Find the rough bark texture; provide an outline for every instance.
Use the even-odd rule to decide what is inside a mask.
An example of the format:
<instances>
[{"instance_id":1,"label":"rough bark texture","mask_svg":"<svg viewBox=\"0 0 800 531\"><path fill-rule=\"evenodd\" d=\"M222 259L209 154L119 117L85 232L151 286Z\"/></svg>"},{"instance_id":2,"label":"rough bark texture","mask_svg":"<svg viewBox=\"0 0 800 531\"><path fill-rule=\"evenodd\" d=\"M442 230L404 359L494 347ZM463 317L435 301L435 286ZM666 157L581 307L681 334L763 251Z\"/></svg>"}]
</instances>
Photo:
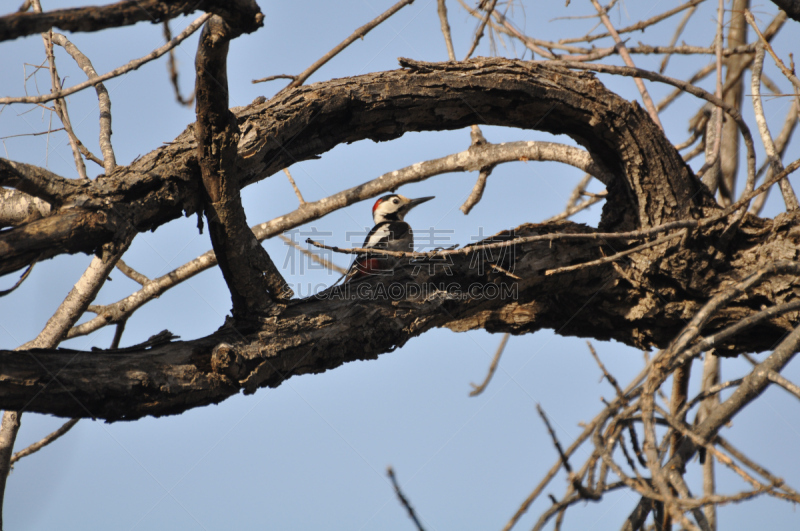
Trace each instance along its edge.
<instances>
[{"instance_id":1,"label":"rough bark texture","mask_svg":"<svg viewBox=\"0 0 800 531\"><path fill-rule=\"evenodd\" d=\"M653 226L670 220L702 216L700 207L711 204L708 194L664 136L637 104L629 102L608 91L593 75L542 64L498 59L479 59L463 63L439 64L404 62L408 69L329 81L298 88L268 102L258 100L244 108L233 109L239 121L238 166L242 187L265 178L298 161L311 159L341 143L370 139L377 141L394 139L409 131L459 129L476 123L535 129L571 136L588 149L606 171L618 179L608 183L609 193L602 228L608 230ZM198 212L202 204L197 148L193 124L170 145L162 147L108 176L102 176L79 190L67 190L54 199L65 205L52 216L0 234L0 276L24 267L37 258L46 259L63 253L92 252L102 244L119 238L118 233L127 223L142 233L178 217ZM30 182L28 188L42 187L59 180L44 176L18 164L0 166L0 186L11 180ZM62 238L66 230L75 238Z\"/></svg>"},{"instance_id":2,"label":"rough bark texture","mask_svg":"<svg viewBox=\"0 0 800 531\"><path fill-rule=\"evenodd\" d=\"M158 23L199 10L206 11L230 18L232 9L230 4L239 4L235 2L206 0L128 0L104 6L91 6L36 13L28 12L12 14L0 17L0 41L12 40L20 37L48 31L53 28L74 32L90 32L131 25L143 21Z\"/></svg>"},{"instance_id":3,"label":"rough bark texture","mask_svg":"<svg viewBox=\"0 0 800 531\"><path fill-rule=\"evenodd\" d=\"M639 348L664 347L710 297L776 260L797 260L800 214L790 212L770 221L749 216L726 233L726 218L613 262L549 274L550 270L607 257L642 242L563 239L522 243L506 250L452 256L451 272L424 264L407 264L392 277L377 277L344 286L351 291L276 304L272 317L241 316L207 337L187 342L155 342L120 350L87 353L61 350L0 351L0 407L112 420L179 413L193 407L218 402L238 392L276 385L293 375L322 372L352 360L373 358L436 326L462 331L476 328L518 334L549 328L560 334L616 340ZM427 64L404 61L405 70L349 78L298 88L271 102L258 101L236 112L240 133L237 164L241 185L263 179L295 161L309 159L345 141L393 139L408 131L453 129L480 123L538 129L571 136L587 148L608 175L608 199L601 224L604 230L647 228L669 221L698 218L718 212L708 194L643 110L607 91L593 76L535 63L480 58L466 63ZM45 245L62 244L54 253L84 251L115 237L114 219L123 219L137 230L148 230L185 212L195 212L204 202L192 126L175 142L75 193L54 197L62 207L51 216L0 234L0 268L6 273L28 256L50 252ZM770 305L794 301L798 294L794 277L777 276L727 306L708 323L706 333L713 333ZM768 349L800 320L796 311L765 321L736 337L736 345L716 345L721 356ZM0 180L35 181L24 188L28 194L58 179L18 165L0 166ZM518 226L512 236L558 233L590 233L596 230L571 223ZM70 221L75 232L68 238L46 233ZM491 240L508 239L513 233L502 233ZM74 238L86 247L67 247ZM83 227L87 220L95 220L98 227Z\"/></svg>"},{"instance_id":4,"label":"rough bark texture","mask_svg":"<svg viewBox=\"0 0 800 531\"><path fill-rule=\"evenodd\" d=\"M228 108L227 59L229 41L240 34L220 17L214 16L206 24L200 39L196 60L196 112L198 120L195 126L195 134L198 144L197 152L204 190L205 212L214 251L232 297L234 317L245 317L254 312L264 312L271 304L268 293L276 297L286 294L290 297L291 293L274 264L249 228L241 201L239 176L236 167L239 133L236 118Z\"/></svg>"},{"instance_id":5,"label":"rough bark texture","mask_svg":"<svg viewBox=\"0 0 800 531\"><path fill-rule=\"evenodd\" d=\"M101 418L112 420L179 413L193 407L218 402L244 389L250 393L263 386L276 386L293 375L322 372L353 360L373 359L433 327L447 327L455 331L483 328L492 332L528 333L546 327L565 335L611 339L642 348L666 345L707 299L751 271L782 258L796 260L800 226L800 216L786 214L773 221L748 218L728 248L718 247L724 221L682 241L680 237L615 263L548 275L548 269L596 259L628 247L616 241L610 244L582 241L530 242L486 258L522 279L518 281L484 263L480 268L474 255L453 257L452 277L439 265L430 276L425 265L415 274L412 263L394 275L344 286L350 290L287 303L277 316L236 329L232 322L210 336L197 340L106 351L82 352L64 350L0 351L0 407L52 413L60 416ZM798 287L793 277L776 277L722 310L708 325L709 334L760 310L762 306L796 300ZM736 338L736 346L718 345L720 355L768 349L800 320L795 311L752 328ZM591 228L566 222L518 227L514 236L560 232L592 232ZM392 289L410 293L412 297L394 297ZM500 233L493 241L510 236Z\"/></svg>"}]
</instances>

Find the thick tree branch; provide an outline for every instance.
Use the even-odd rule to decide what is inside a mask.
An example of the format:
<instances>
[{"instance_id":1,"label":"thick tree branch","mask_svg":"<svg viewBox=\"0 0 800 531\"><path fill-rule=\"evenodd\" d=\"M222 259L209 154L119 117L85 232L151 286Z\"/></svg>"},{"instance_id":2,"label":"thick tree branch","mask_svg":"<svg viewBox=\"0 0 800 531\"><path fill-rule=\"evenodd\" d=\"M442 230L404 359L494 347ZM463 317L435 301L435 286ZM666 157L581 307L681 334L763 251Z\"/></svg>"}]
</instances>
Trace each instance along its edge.
<instances>
[{"instance_id":1,"label":"thick tree branch","mask_svg":"<svg viewBox=\"0 0 800 531\"><path fill-rule=\"evenodd\" d=\"M274 264L249 228L241 201L239 176L236 166L239 131L234 114L228 108L227 59L229 41L241 34L220 17L214 16L207 23L201 35L196 58L196 111L198 120L194 127L197 141L197 152L204 191L205 213L215 254L232 297L234 316L243 318L255 312L263 312L272 305L268 294L275 298L288 298L291 292ZM254 16L260 26L264 16L256 8Z\"/></svg>"},{"instance_id":2,"label":"thick tree branch","mask_svg":"<svg viewBox=\"0 0 800 531\"><path fill-rule=\"evenodd\" d=\"M127 0L104 6L90 6L37 13L21 12L0 17L0 41L12 40L23 36L46 32L55 27L65 31L76 32L91 32L130 25L143 21L156 23L200 10L206 11L223 16L229 16L230 2L218 0Z\"/></svg>"},{"instance_id":3,"label":"thick tree branch","mask_svg":"<svg viewBox=\"0 0 800 531\"><path fill-rule=\"evenodd\" d=\"M631 229L700 215L701 208L712 205L710 198L663 134L642 109L606 90L593 76L548 65L498 59L479 59L463 63L422 63L403 61L409 69L330 81L296 88L269 102L259 101L236 111L240 130L237 165L242 186L262 179L298 161L310 159L342 143L365 139L390 140L410 131L459 129L476 123L538 129L556 134L568 134L587 148L604 173L617 177L611 182L602 224L608 230ZM80 208L50 216L58 228L68 223L76 237L67 243L48 234L49 227L37 231L28 225L0 235L0 275L19 269L44 252L44 259L65 252L90 252L116 235L112 219L124 218L139 231L150 230L169 220L198 211L200 174L192 126L172 143L92 183L82 195ZM74 194L59 198L63 201L77 199ZM103 212L105 223L96 219Z\"/></svg>"},{"instance_id":4,"label":"thick tree branch","mask_svg":"<svg viewBox=\"0 0 800 531\"><path fill-rule=\"evenodd\" d=\"M210 336L192 341L91 353L45 350L0 353L5 378L0 386L0 407L22 407L63 416L126 419L183 412L189 408L220 401L242 390L249 393L263 386L276 386L293 375L322 372L352 360L373 358L436 326L459 331L480 328L493 332L527 333L547 327L561 334L616 340L641 347L664 346L684 327L686 316L698 312L716 290L723 290L739 272L772 263L774 256L798 253L791 235L800 222L796 213L772 222L745 217L738 240L742 247L721 252L716 246L725 225L723 220L700 229L685 243L678 240L636 254L619 270L607 264L546 277L542 272L563 264L585 262L626 247L620 243L607 245L577 240L536 241L516 245L501 253L475 247L472 254L451 256L448 275L441 261L413 262L398 269L393 277L381 277L339 286L308 299L291 301L277 318L256 327L235 329L230 325ZM753 300L781 304L794 300L791 275L778 275L727 302L703 328L710 334L757 311ZM739 333L733 341L716 345L722 355L765 349L799 321L797 311L773 316ZM549 233L592 232L589 228L567 222L542 225L528 225L494 236L487 243L515 237ZM509 278L502 270L511 272L522 280ZM717 262L729 264L724 270Z\"/></svg>"},{"instance_id":5,"label":"thick tree branch","mask_svg":"<svg viewBox=\"0 0 800 531\"><path fill-rule=\"evenodd\" d=\"M385 174L353 188L347 189L317 201L304 203L294 211L253 227L253 231L259 241L274 237L286 231L322 217L336 210L392 191L405 184L417 182L442 173L475 171L488 164L492 165L521 159L528 160L556 160L572 165L610 182L611 176L604 173L585 151L568 146L541 142L514 142L471 147L466 151L437 159L423 162ZM143 285L142 289L121 300L98 309L98 316L72 329L67 338L88 334L106 325L122 322L145 303L159 296L172 287L218 264L214 252L209 251L170 272Z\"/></svg>"}]
</instances>

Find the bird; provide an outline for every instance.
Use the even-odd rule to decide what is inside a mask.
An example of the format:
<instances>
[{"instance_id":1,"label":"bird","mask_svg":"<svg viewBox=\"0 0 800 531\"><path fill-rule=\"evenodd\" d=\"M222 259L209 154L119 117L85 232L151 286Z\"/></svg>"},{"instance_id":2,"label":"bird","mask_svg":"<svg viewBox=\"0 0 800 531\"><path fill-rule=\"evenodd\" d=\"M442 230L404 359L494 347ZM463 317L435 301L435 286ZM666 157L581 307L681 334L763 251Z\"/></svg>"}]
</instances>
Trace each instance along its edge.
<instances>
[{"instance_id":1,"label":"bird","mask_svg":"<svg viewBox=\"0 0 800 531\"><path fill-rule=\"evenodd\" d=\"M372 211L373 219L375 224L366 237L362 248L404 252L410 252L414 251L413 242L413 232L409 224L404 221L404 217L413 208L434 198L434 196L411 199L399 194L391 194L379 198L373 206ZM369 275L382 274L390 274L397 261L395 257L365 253L357 255L353 264L345 277L345 282Z\"/></svg>"}]
</instances>

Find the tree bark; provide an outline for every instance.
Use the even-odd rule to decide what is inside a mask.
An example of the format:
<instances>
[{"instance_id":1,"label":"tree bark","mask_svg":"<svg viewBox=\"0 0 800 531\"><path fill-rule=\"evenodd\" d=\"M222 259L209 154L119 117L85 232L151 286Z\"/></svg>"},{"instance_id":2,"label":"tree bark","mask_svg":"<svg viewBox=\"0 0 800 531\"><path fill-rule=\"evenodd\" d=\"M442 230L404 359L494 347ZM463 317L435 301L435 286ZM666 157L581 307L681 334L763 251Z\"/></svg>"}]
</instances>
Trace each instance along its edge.
<instances>
[{"instance_id":1,"label":"tree bark","mask_svg":"<svg viewBox=\"0 0 800 531\"><path fill-rule=\"evenodd\" d=\"M593 75L537 63L482 58L462 63L419 63L403 60L406 69L330 81L294 89L267 103L258 99L248 107L234 109L240 131L237 165L241 186L257 182L298 161L309 160L341 144L366 139L385 142L411 131L460 129L477 123L541 130L556 134L567 134L587 148L606 173L618 176L607 184L609 193L601 227L605 230L620 230L654 226L670 220L702 217L702 208L714 205L711 198L661 132L640 107L609 92ZM101 244L119 239L119 232L131 225L139 232L151 230L182 215L197 213L202 207L201 179L193 124L172 143L77 190L65 184L71 182L18 163L0 164L0 185L20 187L37 196L35 189L47 189L53 202L64 205L49 217L0 233L0 276L21 269L38 258L45 259L64 253L93 253Z\"/></svg>"},{"instance_id":2,"label":"tree bark","mask_svg":"<svg viewBox=\"0 0 800 531\"><path fill-rule=\"evenodd\" d=\"M230 17L232 10L237 8L230 5L240 3L216 0L127 0L104 6L91 6L50 11L42 13L34 13L26 12L9 14L0 18L0 41L12 40L20 37L48 31L53 28L74 32L91 32L130 25L143 21L157 23L200 10L209 12L225 17Z\"/></svg>"},{"instance_id":3,"label":"tree bark","mask_svg":"<svg viewBox=\"0 0 800 531\"><path fill-rule=\"evenodd\" d=\"M725 217L709 219L720 210L659 129L641 108L607 91L593 76L543 64L482 58L471 62L431 64L402 61L406 69L300 87L270 102L258 101L236 112L240 134L236 161L240 187L264 178L295 161L309 159L341 143L363 139L390 140L408 131L454 129L480 123L537 129L571 136L587 148L605 175L608 197L601 223L603 231L646 228L677 220L689 220L693 228L671 233L611 262L608 257L641 244L643 239L589 239L595 229L571 223L528 224L492 237L492 242L536 235L556 235L490 252L477 246L447 258L449 269L426 262L405 264L393 277L371 278L324 292L324 296L276 303L271 318L236 318L211 335L188 342L153 341L136 347L87 353L61 350L0 351L0 408L19 408L65 416L115 420L174 414L266 386L277 386L293 375L322 372L353 360L373 359L434 327L522 334L549 327L559 334L615 340L640 348L664 347L705 302L745 276L778 260L797 260L800 214L792 211L771 221L748 216L731 229ZM0 177L31 194L45 188L63 206L53 215L0 234L1 267L7 270L30 254L46 254L45 244L62 246L54 253L82 251L57 234L30 227L50 223L64 234L58 223L73 218L76 240L95 245L115 237L115 215L143 231L201 207L211 181L203 187L192 126L173 143L75 192L53 193L59 178L15 164L0 165ZM714 333L771 305L796 301L794 277L775 276L727 305L706 324L704 333ZM759 322L726 344L715 345L720 356L767 349L800 321L796 311ZM98 229L79 227L85 218L97 220ZM19 234L36 235L37 247Z\"/></svg>"},{"instance_id":4,"label":"tree bark","mask_svg":"<svg viewBox=\"0 0 800 531\"><path fill-rule=\"evenodd\" d=\"M220 17L214 16L207 22L201 35L196 58L196 112L198 120L195 125L195 136L197 140L197 152L204 191L204 208L212 243L221 271L231 293L234 317L245 318L250 314L265 312L271 305L270 294L275 298L289 298L292 294L276 267L249 227L241 201L240 184L236 165L239 134L236 118L228 108L227 57L230 40L241 34Z\"/></svg>"},{"instance_id":5,"label":"tree bark","mask_svg":"<svg viewBox=\"0 0 800 531\"><path fill-rule=\"evenodd\" d=\"M201 339L92 352L62 350L0 351L0 408L18 408L64 416L117 420L179 413L194 407L218 402L243 390L248 394L263 386L275 387L293 375L324 372L348 361L373 359L436 326L458 331L482 328L492 332L529 333L547 327L561 335L613 339L639 348L664 347L709 298L746 274L779 258L796 259L800 216L794 212L769 221L747 216L732 244L723 249L717 246L725 226L724 219L684 239L679 237L615 262L548 275L548 270L570 264L588 262L627 248L634 244L564 239L517 244L503 252L476 249L472 254L451 256L450 274L439 265L430 272L424 263L417 272L413 263L402 267L393 277L379 277L334 288L318 296L282 304L280 315L248 328L231 322L215 333ZM796 300L795 278L777 275L724 308L705 327L708 335L759 311L762 306ZM762 322L735 337L735 343L716 345L720 356L767 349L800 321L797 311ZM520 226L513 237L559 233L591 234L593 229L570 222ZM509 232L491 238L495 242L512 237Z\"/></svg>"}]
</instances>

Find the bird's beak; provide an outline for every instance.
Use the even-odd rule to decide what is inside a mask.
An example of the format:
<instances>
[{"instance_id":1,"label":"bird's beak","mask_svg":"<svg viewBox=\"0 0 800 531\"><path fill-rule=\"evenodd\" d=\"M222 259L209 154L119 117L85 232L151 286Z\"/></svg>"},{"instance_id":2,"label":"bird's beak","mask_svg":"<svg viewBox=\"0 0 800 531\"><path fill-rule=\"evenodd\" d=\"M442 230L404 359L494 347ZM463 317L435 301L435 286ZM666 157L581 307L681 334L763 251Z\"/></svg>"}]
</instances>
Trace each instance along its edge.
<instances>
[{"instance_id":1,"label":"bird's beak","mask_svg":"<svg viewBox=\"0 0 800 531\"><path fill-rule=\"evenodd\" d=\"M416 199L411 199L408 204L407 209L411 210L410 209L418 205L428 201L435 198L435 196L427 196L429 197L424 197Z\"/></svg>"}]
</instances>

